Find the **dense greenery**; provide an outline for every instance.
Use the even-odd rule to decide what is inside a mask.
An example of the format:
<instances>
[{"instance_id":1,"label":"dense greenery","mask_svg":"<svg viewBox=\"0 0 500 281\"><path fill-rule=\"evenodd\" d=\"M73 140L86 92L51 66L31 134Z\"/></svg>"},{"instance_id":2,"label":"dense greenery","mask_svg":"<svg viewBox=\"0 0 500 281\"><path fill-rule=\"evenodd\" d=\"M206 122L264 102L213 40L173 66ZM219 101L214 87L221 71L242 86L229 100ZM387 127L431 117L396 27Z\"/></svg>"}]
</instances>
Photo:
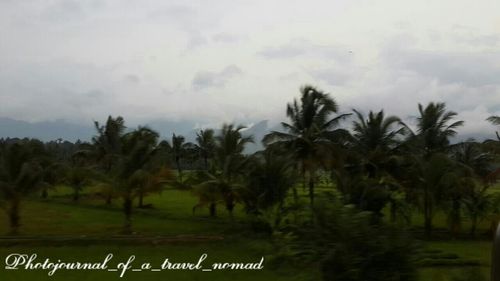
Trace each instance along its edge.
<instances>
[{"instance_id":1,"label":"dense greenery","mask_svg":"<svg viewBox=\"0 0 500 281\"><path fill-rule=\"evenodd\" d=\"M467 217L471 222L467 235L484 237L487 233L478 233L478 224L487 217L495 224L500 210L499 197L490 191L499 173L500 138L481 143L472 140L456 143L452 141L463 121L443 103L418 104L416 126L409 126L396 116L388 115L382 110L365 115L357 110L341 114L338 105L333 97L311 86L304 86L300 92L300 98L287 105L286 114L290 121L282 123L283 130L270 132L262 141L245 134L244 127L226 123L219 129L205 129L198 132L195 143L188 142L183 136L173 134L170 140L161 140L157 132L147 127L127 128L124 118L110 116L103 125L95 121L96 134L89 143L55 141L47 143L29 139L1 139L0 144L0 177L1 205L6 209L11 235L19 234L20 208L24 198L40 192L41 198L46 199L53 188L64 184L72 189L71 204L78 204L83 194L101 197L109 207L116 200L121 199L124 219L122 234L133 234L132 216L135 210L156 207L144 202L147 195L173 189L192 194L197 202L185 208L198 212L205 208L210 217L220 216L222 207L232 221L238 204L244 210L249 227L257 235L262 235L276 247L276 260L287 264L302 260L302 265L320 270L324 280L415 280L415 257L417 247L414 239L442 239L443 232L435 233L435 219L438 213L445 214L448 227L447 237L463 237L462 223ZM250 155L244 153L247 144L258 141L265 143L265 149ZM415 212L422 215L424 229L416 227L411 220ZM491 116L487 121L499 126L499 116ZM306 191L309 200L303 200L300 194Z\"/></svg>"}]
</instances>

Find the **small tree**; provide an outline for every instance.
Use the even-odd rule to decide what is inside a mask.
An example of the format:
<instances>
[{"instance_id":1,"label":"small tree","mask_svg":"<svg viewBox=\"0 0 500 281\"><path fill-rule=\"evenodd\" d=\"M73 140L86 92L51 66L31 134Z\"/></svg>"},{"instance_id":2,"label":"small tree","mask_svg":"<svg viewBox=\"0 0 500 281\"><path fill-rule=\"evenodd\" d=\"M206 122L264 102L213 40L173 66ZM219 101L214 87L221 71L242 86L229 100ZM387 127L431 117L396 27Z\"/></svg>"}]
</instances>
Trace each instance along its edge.
<instances>
[{"instance_id":1,"label":"small tree","mask_svg":"<svg viewBox=\"0 0 500 281\"><path fill-rule=\"evenodd\" d=\"M24 140L18 142L6 145L1 152L0 157L0 190L3 194L3 198L7 201L7 212L9 219L11 234L17 234L20 226L20 216L19 214L21 202L23 197L37 190L41 185L43 178L43 170L39 162L39 157L44 154L44 148L42 142L35 140Z\"/></svg>"}]
</instances>

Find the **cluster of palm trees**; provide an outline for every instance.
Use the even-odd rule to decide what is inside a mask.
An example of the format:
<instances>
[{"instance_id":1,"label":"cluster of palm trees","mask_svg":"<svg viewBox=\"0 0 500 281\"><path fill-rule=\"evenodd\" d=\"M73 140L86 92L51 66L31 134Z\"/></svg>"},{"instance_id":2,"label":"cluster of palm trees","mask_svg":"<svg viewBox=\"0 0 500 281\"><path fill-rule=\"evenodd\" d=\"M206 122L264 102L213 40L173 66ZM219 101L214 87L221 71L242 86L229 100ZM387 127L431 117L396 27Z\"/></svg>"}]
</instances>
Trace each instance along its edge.
<instances>
[{"instance_id":1,"label":"cluster of palm trees","mask_svg":"<svg viewBox=\"0 0 500 281\"><path fill-rule=\"evenodd\" d=\"M245 146L255 140L244 133L244 127L226 123L219 130L208 129L200 130L194 143L187 142L183 136L173 134L171 140L160 140L158 133L150 128L140 126L133 130L126 128L123 117L109 117L103 125L95 121L96 134L90 143L79 143L72 146L65 145L63 152L58 152L57 144L48 145L36 140L0 141L0 185L12 232L17 233L20 224L19 209L23 197L38 190L42 190L42 197L46 197L50 187L63 183L74 189L73 200L78 202L85 187L98 185L100 194L108 205L116 198L122 198L125 220L123 232L131 233L131 219L135 199L139 208L148 207L144 202L145 196L152 192L159 192L167 186L191 191L199 199L192 212L206 207L210 216L216 216L218 206L223 206L231 217L237 204L241 204L247 213L256 216L275 209L278 217L288 210L287 206L299 206L303 199L299 188L307 189L309 210L313 213L319 192L317 187L336 189L345 203L373 213L375 221L387 214L391 221L410 221L410 210L419 210L423 215L426 235L431 235L434 217L439 210L447 213L451 233L459 233L463 217L467 214L471 220L471 235L475 234L478 221L490 213L499 212L488 189L496 180L500 138L480 143L473 141L451 143L450 139L457 134L456 129L463 125L463 121L456 120L457 113L447 110L444 103L419 104L416 124L413 129L396 116L387 116L383 110L365 115L359 111L341 114L335 100L329 95L311 86L303 86L300 91L300 98L287 105L286 113L290 122L282 123L283 130L270 132L263 140L266 149L250 155L244 154ZM492 116L487 121L500 126L500 117ZM319 184L323 178L330 178L331 185Z\"/></svg>"}]
</instances>

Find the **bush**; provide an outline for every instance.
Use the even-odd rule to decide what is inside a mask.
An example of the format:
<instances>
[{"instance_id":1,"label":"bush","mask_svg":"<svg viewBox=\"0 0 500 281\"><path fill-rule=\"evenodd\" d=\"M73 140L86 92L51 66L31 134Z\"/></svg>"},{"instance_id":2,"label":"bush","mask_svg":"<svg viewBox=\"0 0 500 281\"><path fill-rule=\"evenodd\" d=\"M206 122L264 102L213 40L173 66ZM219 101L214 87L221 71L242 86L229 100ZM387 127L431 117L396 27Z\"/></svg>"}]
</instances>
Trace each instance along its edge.
<instances>
[{"instance_id":1,"label":"bush","mask_svg":"<svg viewBox=\"0 0 500 281\"><path fill-rule=\"evenodd\" d=\"M391 225L373 222L373 215L369 212L362 212L351 206L335 206L328 205L316 207L314 222L309 221L296 227L287 237L294 237L288 241L285 248L291 259L300 264L305 262L310 266L319 263L323 280L334 281L383 281L406 281L415 280L416 272L414 260L416 246L408 236L406 231Z\"/></svg>"}]
</instances>

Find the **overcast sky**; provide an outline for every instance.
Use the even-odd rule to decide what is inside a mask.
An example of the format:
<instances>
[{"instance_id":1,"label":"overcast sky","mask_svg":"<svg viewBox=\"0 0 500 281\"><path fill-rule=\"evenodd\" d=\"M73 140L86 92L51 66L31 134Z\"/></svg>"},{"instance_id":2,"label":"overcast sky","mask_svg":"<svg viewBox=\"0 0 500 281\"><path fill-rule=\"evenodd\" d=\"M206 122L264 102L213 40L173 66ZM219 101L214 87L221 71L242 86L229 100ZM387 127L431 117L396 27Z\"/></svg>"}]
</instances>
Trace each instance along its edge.
<instances>
[{"instance_id":1,"label":"overcast sky","mask_svg":"<svg viewBox=\"0 0 500 281\"><path fill-rule=\"evenodd\" d=\"M232 0L167 1L163 0L42 0L38 1L0 0L0 116L29 121L66 120L70 122L89 124L93 119L102 120L109 114L120 115L135 123L161 119L194 121L202 126L218 124L235 120L253 122L266 119L276 122L285 118L285 104L298 96L301 84L312 84L329 93L339 102L341 112L348 112L354 107L364 111L384 108L386 112L406 118L417 115L417 102L443 101L466 122L463 134L493 133L494 128L484 121L489 115L500 114L500 1L417 0L413 1L351 0L346 1Z\"/></svg>"}]
</instances>

